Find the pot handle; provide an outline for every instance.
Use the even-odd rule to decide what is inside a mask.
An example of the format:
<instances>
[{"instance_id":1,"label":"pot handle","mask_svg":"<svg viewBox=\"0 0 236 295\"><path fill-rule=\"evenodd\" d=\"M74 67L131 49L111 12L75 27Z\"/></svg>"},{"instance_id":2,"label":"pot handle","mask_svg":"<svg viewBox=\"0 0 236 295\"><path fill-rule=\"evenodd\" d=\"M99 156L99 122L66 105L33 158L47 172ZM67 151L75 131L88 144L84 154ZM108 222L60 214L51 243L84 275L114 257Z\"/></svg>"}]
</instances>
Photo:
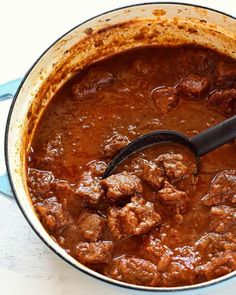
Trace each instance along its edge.
<instances>
[{"instance_id":1,"label":"pot handle","mask_svg":"<svg viewBox=\"0 0 236 295\"><path fill-rule=\"evenodd\" d=\"M5 173L6 174L0 175L0 195L4 195L2 196L9 198L13 198L13 194L11 188L8 177L9 176Z\"/></svg>"},{"instance_id":2,"label":"pot handle","mask_svg":"<svg viewBox=\"0 0 236 295\"><path fill-rule=\"evenodd\" d=\"M0 102L8 99L12 99L14 96L22 80L22 78L21 78L14 80L4 84L0 85Z\"/></svg>"},{"instance_id":3,"label":"pot handle","mask_svg":"<svg viewBox=\"0 0 236 295\"><path fill-rule=\"evenodd\" d=\"M13 98L22 80L21 78L20 78L2 85L0 85L0 107L1 109L1 103L4 104L6 103L2 101L4 101L13 99ZM0 165L3 165L0 170L0 195L2 195L8 198L13 198L13 194L11 188L11 187L4 163L0 163ZM2 147L2 151L0 150L1 153L5 153ZM3 128L4 128L5 124L2 124ZM3 143L2 141L2 145L3 147ZM5 105L4 108L5 110Z\"/></svg>"}]
</instances>

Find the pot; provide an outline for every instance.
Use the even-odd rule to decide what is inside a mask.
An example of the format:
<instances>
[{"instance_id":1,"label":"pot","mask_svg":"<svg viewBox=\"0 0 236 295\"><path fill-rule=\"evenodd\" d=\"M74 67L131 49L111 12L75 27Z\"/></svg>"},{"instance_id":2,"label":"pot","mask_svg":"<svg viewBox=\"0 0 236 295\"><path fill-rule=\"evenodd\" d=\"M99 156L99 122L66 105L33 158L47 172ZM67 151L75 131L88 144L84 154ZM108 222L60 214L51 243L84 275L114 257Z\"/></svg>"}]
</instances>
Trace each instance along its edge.
<instances>
[{"instance_id":1,"label":"pot","mask_svg":"<svg viewBox=\"0 0 236 295\"><path fill-rule=\"evenodd\" d=\"M117 281L102 275L86 267L67 254L48 234L40 222L31 203L26 183L25 156L31 141L36 126L44 110L59 87L81 69L94 62L116 53L135 47L151 45L162 45L169 46L187 44L197 44L214 49L221 53L226 54L236 59L236 19L220 12L197 6L173 3L150 3L125 7L107 12L93 18L77 26L63 36L45 51L28 72L21 83L16 93L9 112L5 136L5 156L8 175L2 176L0 190L8 196L13 194L23 214L33 229L42 240L56 253L64 260L79 270L105 282L128 288L149 291L172 291L189 290L206 287L223 281L227 279L235 280L236 271L214 280L191 286L163 288L139 286ZM10 181L11 193L7 181L8 177ZM9 84L6 88L6 95L8 91Z\"/></svg>"}]
</instances>

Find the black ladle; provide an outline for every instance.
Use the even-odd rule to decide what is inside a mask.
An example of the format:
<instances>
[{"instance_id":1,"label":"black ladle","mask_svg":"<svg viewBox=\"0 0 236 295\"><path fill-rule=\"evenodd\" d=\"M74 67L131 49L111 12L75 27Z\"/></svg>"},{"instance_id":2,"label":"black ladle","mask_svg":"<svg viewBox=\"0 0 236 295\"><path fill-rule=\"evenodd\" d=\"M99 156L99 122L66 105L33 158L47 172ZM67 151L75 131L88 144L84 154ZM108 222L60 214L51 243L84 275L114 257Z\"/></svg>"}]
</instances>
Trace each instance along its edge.
<instances>
[{"instance_id":1,"label":"black ladle","mask_svg":"<svg viewBox=\"0 0 236 295\"><path fill-rule=\"evenodd\" d=\"M215 149L236 138L236 115L203 132L191 138L189 138L182 134L178 132L170 130L156 131L151 132L143 135L137 138L131 142L117 154L109 164L106 170L103 175L103 178L105 178L112 174L117 167L125 160L130 156L136 152L156 144L171 143L175 143L183 145L188 147L192 151L196 158L197 164L199 163L199 158L202 156Z\"/></svg>"}]
</instances>

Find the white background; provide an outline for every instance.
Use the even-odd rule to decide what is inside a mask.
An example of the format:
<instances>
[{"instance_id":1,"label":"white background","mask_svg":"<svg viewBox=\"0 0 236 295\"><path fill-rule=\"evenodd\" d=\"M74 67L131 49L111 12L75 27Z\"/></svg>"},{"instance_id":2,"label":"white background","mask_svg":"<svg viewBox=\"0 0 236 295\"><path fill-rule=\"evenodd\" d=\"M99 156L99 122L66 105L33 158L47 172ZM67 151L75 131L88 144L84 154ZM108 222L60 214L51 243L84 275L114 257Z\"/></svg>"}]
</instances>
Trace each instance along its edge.
<instances>
[{"instance_id":1,"label":"white background","mask_svg":"<svg viewBox=\"0 0 236 295\"><path fill-rule=\"evenodd\" d=\"M0 295L27 295L31 294L38 295L44 294L49 295L75 294L82 295L94 294L98 295L107 294L120 294L136 293L105 284L83 274L69 266L49 250L38 238L26 222L15 203L0 196ZM81 22L104 11L134 3L152 2L151 1L99 0L73 0L59 1L42 0L38 1L30 0L0 0L0 84L22 76L36 59L50 44L67 31ZM210 7L232 14L236 15L236 0L195 0L186 1L182 0L181 2L198 4ZM193 293L198 294L216 295L221 294L227 295L236 294L236 281L235 279L219 285ZM0 171L3 163L2 153L3 132L9 103L5 102L0 104ZM187 291L186 295L191 294Z\"/></svg>"}]
</instances>

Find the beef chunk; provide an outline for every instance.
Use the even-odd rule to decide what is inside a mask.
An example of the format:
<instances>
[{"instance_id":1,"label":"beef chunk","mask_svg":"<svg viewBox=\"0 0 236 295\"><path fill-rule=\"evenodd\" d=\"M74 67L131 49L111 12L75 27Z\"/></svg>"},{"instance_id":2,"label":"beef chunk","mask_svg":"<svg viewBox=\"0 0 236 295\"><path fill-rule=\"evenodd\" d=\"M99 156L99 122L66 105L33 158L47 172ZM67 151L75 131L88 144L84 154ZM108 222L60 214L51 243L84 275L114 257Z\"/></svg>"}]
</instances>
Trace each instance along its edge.
<instances>
[{"instance_id":1,"label":"beef chunk","mask_svg":"<svg viewBox=\"0 0 236 295\"><path fill-rule=\"evenodd\" d=\"M71 184L70 184L66 181L55 181L52 185L53 190L58 199L59 199L60 203L63 203L63 206L67 208L69 204L68 203L77 197L74 190Z\"/></svg>"},{"instance_id":2,"label":"beef chunk","mask_svg":"<svg viewBox=\"0 0 236 295\"><path fill-rule=\"evenodd\" d=\"M236 88L231 88L229 89L221 90L217 90L212 93L209 97L207 101L208 106L212 107L213 108L220 113L226 116L231 116L235 114L236 114Z\"/></svg>"},{"instance_id":3,"label":"beef chunk","mask_svg":"<svg viewBox=\"0 0 236 295\"><path fill-rule=\"evenodd\" d=\"M96 160L89 162L87 165L88 171L90 171L92 175L97 176L102 176L104 173L107 167L107 164L106 163L102 161L97 161Z\"/></svg>"},{"instance_id":4,"label":"beef chunk","mask_svg":"<svg viewBox=\"0 0 236 295\"><path fill-rule=\"evenodd\" d=\"M231 233L220 234L218 233L214 233L210 232L212 233L207 233L202 236L195 244L195 246L196 250L200 252L202 256L203 257L207 257L207 261L208 260L214 256L215 256L222 252L229 251L236 251L236 237Z\"/></svg>"},{"instance_id":5,"label":"beef chunk","mask_svg":"<svg viewBox=\"0 0 236 295\"><path fill-rule=\"evenodd\" d=\"M158 165L153 162L144 160L141 163L142 177L151 187L157 190L159 190L162 186L164 182L164 172L162 168L157 166Z\"/></svg>"},{"instance_id":6,"label":"beef chunk","mask_svg":"<svg viewBox=\"0 0 236 295\"><path fill-rule=\"evenodd\" d=\"M220 86L228 87L231 86L236 79L236 64L231 62L220 61L217 66L217 84Z\"/></svg>"},{"instance_id":7,"label":"beef chunk","mask_svg":"<svg viewBox=\"0 0 236 295\"><path fill-rule=\"evenodd\" d=\"M62 204L59 204L57 199L56 197L52 197L50 198L43 201L45 202L35 204L35 207L41 218L42 222L47 229L52 232L52 231L59 230L65 227L69 224L70 220L70 217L67 211L63 209L63 208Z\"/></svg>"},{"instance_id":8,"label":"beef chunk","mask_svg":"<svg viewBox=\"0 0 236 295\"><path fill-rule=\"evenodd\" d=\"M236 204L236 170L224 170L216 175L214 179L212 180L208 193L203 199L203 203L207 206L212 206L225 204L226 205L231 205Z\"/></svg>"},{"instance_id":9,"label":"beef chunk","mask_svg":"<svg viewBox=\"0 0 236 295\"><path fill-rule=\"evenodd\" d=\"M212 72L215 66L215 60L213 54L210 53L200 49L199 50L193 49L188 49L188 51L183 51L176 55L176 61L178 65L178 71L180 70L184 75L187 72L193 72L201 75L210 72Z\"/></svg>"},{"instance_id":10,"label":"beef chunk","mask_svg":"<svg viewBox=\"0 0 236 295\"><path fill-rule=\"evenodd\" d=\"M114 75L103 68L92 68L82 79L82 80L77 83L74 84L71 89L74 99L78 100L87 95L93 94L97 92L98 90L106 87L110 85L115 79Z\"/></svg>"},{"instance_id":11,"label":"beef chunk","mask_svg":"<svg viewBox=\"0 0 236 295\"><path fill-rule=\"evenodd\" d=\"M183 246L185 247L180 247L175 249L175 252L171 262L167 269L162 275L162 285L166 287L180 286L191 285L195 283L196 281L196 276L195 267L199 264L200 260L200 258L193 248L189 246Z\"/></svg>"},{"instance_id":12,"label":"beef chunk","mask_svg":"<svg viewBox=\"0 0 236 295\"><path fill-rule=\"evenodd\" d=\"M69 182L60 180L60 181L57 180L52 183L53 193L53 195L57 197L59 201L65 209L73 215L77 216L79 211L80 212L83 208L84 204L85 203L80 201L82 200L78 198L75 192L74 185L70 184Z\"/></svg>"},{"instance_id":13,"label":"beef chunk","mask_svg":"<svg viewBox=\"0 0 236 295\"><path fill-rule=\"evenodd\" d=\"M89 212L84 212L80 215L79 219L79 223L78 228L79 228L79 232L85 240L90 241L96 241L100 239L102 235L105 224L105 218L102 217L97 214Z\"/></svg>"},{"instance_id":14,"label":"beef chunk","mask_svg":"<svg viewBox=\"0 0 236 295\"><path fill-rule=\"evenodd\" d=\"M118 152L119 151L127 145L129 144L129 139L125 136L119 135L121 134L116 133L115 135L110 138L110 139L106 141L104 148L104 154L106 157L110 157L110 158L117 154Z\"/></svg>"},{"instance_id":15,"label":"beef chunk","mask_svg":"<svg viewBox=\"0 0 236 295\"><path fill-rule=\"evenodd\" d=\"M188 198L186 192L180 191L178 190L168 182L166 181L165 180L164 187L158 192L158 196L160 200L163 205L171 206L175 206L181 210L181 211L185 210L188 200Z\"/></svg>"},{"instance_id":16,"label":"beef chunk","mask_svg":"<svg viewBox=\"0 0 236 295\"><path fill-rule=\"evenodd\" d=\"M54 190L54 191L60 200L63 199L73 197L75 197L75 193L71 184L70 184L66 181L54 181L56 182L52 183L52 187Z\"/></svg>"},{"instance_id":17,"label":"beef chunk","mask_svg":"<svg viewBox=\"0 0 236 295\"><path fill-rule=\"evenodd\" d=\"M196 271L197 271L199 275L203 275L205 276L207 280L211 280L227 274L235 270L236 270L236 253L227 252L223 253L218 257L213 258L213 259L204 265L196 267Z\"/></svg>"},{"instance_id":18,"label":"beef chunk","mask_svg":"<svg viewBox=\"0 0 236 295\"><path fill-rule=\"evenodd\" d=\"M160 281L160 276L155 265L149 261L133 256L123 255L114 259L111 264L110 268L106 271L106 275L112 278L117 280L122 281L133 284L148 286L157 286Z\"/></svg>"},{"instance_id":19,"label":"beef chunk","mask_svg":"<svg viewBox=\"0 0 236 295\"><path fill-rule=\"evenodd\" d=\"M113 242L109 241L99 241L97 242L79 242L76 247L75 251L79 261L82 263L87 264L95 264L108 263L111 258L114 246Z\"/></svg>"},{"instance_id":20,"label":"beef chunk","mask_svg":"<svg viewBox=\"0 0 236 295\"><path fill-rule=\"evenodd\" d=\"M107 190L107 198L114 201L120 199L124 197L133 195L136 193L142 193L143 189L140 179L137 176L127 172L123 172L123 173L112 175L101 181L101 183Z\"/></svg>"},{"instance_id":21,"label":"beef chunk","mask_svg":"<svg viewBox=\"0 0 236 295\"><path fill-rule=\"evenodd\" d=\"M147 259L151 261L156 265L159 272L165 272L169 265L171 261L173 253L159 238L155 237L155 235L151 234L146 238L145 239L143 243L142 243L140 251L142 256Z\"/></svg>"},{"instance_id":22,"label":"beef chunk","mask_svg":"<svg viewBox=\"0 0 236 295\"><path fill-rule=\"evenodd\" d=\"M156 212L152 203L147 201L141 197L135 196L131 198L131 202L127 204L122 208L113 207L109 210L108 219L108 224L113 237L118 240L134 235L139 235L145 233L149 231L161 223L161 219L160 215Z\"/></svg>"},{"instance_id":23,"label":"beef chunk","mask_svg":"<svg viewBox=\"0 0 236 295\"><path fill-rule=\"evenodd\" d=\"M194 74L189 74L189 75L182 79L183 80L179 83L177 88L178 88L179 93L187 97L200 97L205 94L209 90L210 86L210 81L207 77Z\"/></svg>"},{"instance_id":24,"label":"beef chunk","mask_svg":"<svg viewBox=\"0 0 236 295\"><path fill-rule=\"evenodd\" d=\"M171 87L163 87L165 88L160 88L155 90L152 94L152 96L154 100L159 113L164 114L165 114L172 110L179 102L179 97L178 97L176 89Z\"/></svg>"},{"instance_id":25,"label":"beef chunk","mask_svg":"<svg viewBox=\"0 0 236 295\"><path fill-rule=\"evenodd\" d=\"M232 228L236 229L236 209L223 205L218 205L220 206L212 207L211 210L211 221L210 226L211 230L213 230L220 233L227 232L229 232Z\"/></svg>"},{"instance_id":26,"label":"beef chunk","mask_svg":"<svg viewBox=\"0 0 236 295\"><path fill-rule=\"evenodd\" d=\"M39 170L37 169L30 168L29 170L28 168L28 184L30 193L34 196L41 197L43 197L50 196L50 192L52 184L53 180L54 182L54 177L52 173L53 172Z\"/></svg>"},{"instance_id":27,"label":"beef chunk","mask_svg":"<svg viewBox=\"0 0 236 295\"><path fill-rule=\"evenodd\" d=\"M81 176L78 184L76 188L75 189L76 195L82 198L87 202L91 204L98 204L103 194L103 190L100 183L100 179L97 177L93 177L91 172L89 172L85 171Z\"/></svg>"},{"instance_id":28,"label":"beef chunk","mask_svg":"<svg viewBox=\"0 0 236 295\"><path fill-rule=\"evenodd\" d=\"M163 167L165 174L170 181L173 180L177 179L183 176L188 172L188 168L187 167L183 162L183 156L180 154L175 154L169 153L171 154L163 154L158 157L155 161L159 166Z\"/></svg>"}]
</instances>

